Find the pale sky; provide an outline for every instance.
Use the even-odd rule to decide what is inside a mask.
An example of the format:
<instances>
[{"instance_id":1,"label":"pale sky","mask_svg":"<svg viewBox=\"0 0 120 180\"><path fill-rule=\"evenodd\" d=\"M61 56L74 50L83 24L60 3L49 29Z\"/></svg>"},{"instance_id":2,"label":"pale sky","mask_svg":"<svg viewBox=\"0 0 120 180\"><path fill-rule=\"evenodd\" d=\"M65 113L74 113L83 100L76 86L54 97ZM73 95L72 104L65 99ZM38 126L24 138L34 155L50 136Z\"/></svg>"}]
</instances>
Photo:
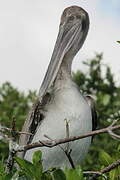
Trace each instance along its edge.
<instances>
[{"instance_id":1,"label":"pale sky","mask_svg":"<svg viewBox=\"0 0 120 180\"><path fill-rule=\"evenodd\" d=\"M14 86L21 90L26 91L29 89L34 90L39 88L48 66L56 39L61 15L63 10L67 7L72 5L76 5L80 6L86 10L89 14L90 18L90 28L89 33L84 45L80 51L75 58L73 65L73 70L75 71L78 69L84 70L84 67L81 62L87 58L94 57L95 52L104 52L104 63L109 64L112 68L112 70L116 76L117 81L120 81L120 45L115 42L120 39L120 0L53 0L0 0L0 84L6 81L10 81Z\"/></svg>"}]
</instances>

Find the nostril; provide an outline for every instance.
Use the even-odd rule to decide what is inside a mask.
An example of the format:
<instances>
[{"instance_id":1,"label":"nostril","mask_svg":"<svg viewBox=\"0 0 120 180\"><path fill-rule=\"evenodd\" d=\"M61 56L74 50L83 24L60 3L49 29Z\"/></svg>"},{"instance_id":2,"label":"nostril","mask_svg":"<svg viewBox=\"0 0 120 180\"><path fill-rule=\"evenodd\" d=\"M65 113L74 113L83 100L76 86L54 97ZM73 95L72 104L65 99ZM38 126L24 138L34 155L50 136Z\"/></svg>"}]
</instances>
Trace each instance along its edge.
<instances>
[{"instance_id":1,"label":"nostril","mask_svg":"<svg viewBox=\"0 0 120 180\"><path fill-rule=\"evenodd\" d=\"M77 20L78 19L81 19L81 16L80 15L76 15Z\"/></svg>"}]
</instances>

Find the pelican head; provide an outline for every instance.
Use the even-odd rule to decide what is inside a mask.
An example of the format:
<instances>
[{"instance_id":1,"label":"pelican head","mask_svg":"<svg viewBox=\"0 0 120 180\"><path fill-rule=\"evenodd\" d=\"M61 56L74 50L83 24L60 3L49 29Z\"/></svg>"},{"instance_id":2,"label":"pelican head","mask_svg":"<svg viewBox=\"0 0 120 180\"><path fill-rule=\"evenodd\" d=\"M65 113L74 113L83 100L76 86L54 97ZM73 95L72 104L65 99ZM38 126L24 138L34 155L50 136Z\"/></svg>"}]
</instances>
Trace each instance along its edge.
<instances>
[{"instance_id":1,"label":"pelican head","mask_svg":"<svg viewBox=\"0 0 120 180\"><path fill-rule=\"evenodd\" d=\"M76 6L72 6L67 8L63 11L63 12L60 23L58 36L56 42L54 49L49 66L48 67L47 71L42 84L40 88L39 94L40 98L43 97L47 90L52 84L54 81L56 77L62 62L65 59L66 55L70 57L66 59L73 59L73 58L82 46L84 42L88 32L89 26L89 18L88 14L85 10L80 7Z\"/></svg>"}]
</instances>

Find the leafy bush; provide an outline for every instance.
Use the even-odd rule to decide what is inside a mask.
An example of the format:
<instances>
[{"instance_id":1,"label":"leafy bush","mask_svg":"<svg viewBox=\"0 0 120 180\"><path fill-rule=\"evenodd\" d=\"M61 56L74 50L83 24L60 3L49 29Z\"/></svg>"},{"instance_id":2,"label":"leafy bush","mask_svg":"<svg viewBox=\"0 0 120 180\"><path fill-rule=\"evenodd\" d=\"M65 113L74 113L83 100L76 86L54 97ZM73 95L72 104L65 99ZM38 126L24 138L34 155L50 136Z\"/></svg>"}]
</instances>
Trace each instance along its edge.
<instances>
[{"instance_id":1,"label":"leafy bush","mask_svg":"<svg viewBox=\"0 0 120 180\"><path fill-rule=\"evenodd\" d=\"M7 127L11 127L11 123L14 116L16 119L16 126L18 130L21 130L22 124L23 126L24 120L25 120L29 109L32 102L33 100L34 102L35 94L37 93L29 91L27 95L22 92L18 91L18 89L13 87L9 82L5 82L0 88L0 125L6 126ZM8 146L5 142L1 141L0 144L0 159L5 158L7 157L8 153Z\"/></svg>"},{"instance_id":2,"label":"leafy bush","mask_svg":"<svg viewBox=\"0 0 120 180\"><path fill-rule=\"evenodd\" d=\"M90 176L89 174L85 175L84 176L85 172L80 168L82 167L78 166L74 169L67 169L69 168L62 169L56 168L52 168L46 171L43 170L42 161L42 152L40 151L38 151L33 154L32 163L27 161L28 160L19 159L21 158L17 157L14 158L16 162L19 166L19 169L15 169L15 167L9 174L5 172L5 167L3 163L0 164L0 179L3 180L89 180ZM101 167L103 168L109 165L114 162L115 162L115 159L113 158L108 154L104 151L101 151L99 155ZM118 167L108 172L106 177L110 178L108 179L111 180L119 180L119 177L120 167ZM96 179L103 180L104 180L104 175L102 175Z\"/></svg>"},{"instance_id":3,"label":"leafy bush","mask_svg":"<svg viewBox=\"0 0 120 180\"><path fill-rule=\"evenodd\" d=\"M22 92L18 91L18 89L13 87L9 82L5 82L0 88L0 124L7 126L5 127L9 127L11 126L11 122L13 118L14 117L15 117L17 121L16 120L16 125L19 130L20 130L22 126L28 112L30 106L34 98L36 93L34 92L29 91L27 95Z\"/></svg>"},{"instance_id":4,"label":"leafy bush","mask_svg":"<svg viewBox=\"0 0 120 180\"><path fill-rule=\"evenodd\" d=\"M0 171L0 178L3 180L23 180L83 180L83 174L81 168L79 166L74 169L67 169L67 168L64 170L56 168L51 169L47 171L43 171L42 162L42 152L40 151L36 151L33 156L32 163L29 162L25 160L21 159L17 157L15 159L20 168L20 170L15 170L9 174L5 173L5 169L3 165L1 166Z\"/></svg>"}]
</instances>

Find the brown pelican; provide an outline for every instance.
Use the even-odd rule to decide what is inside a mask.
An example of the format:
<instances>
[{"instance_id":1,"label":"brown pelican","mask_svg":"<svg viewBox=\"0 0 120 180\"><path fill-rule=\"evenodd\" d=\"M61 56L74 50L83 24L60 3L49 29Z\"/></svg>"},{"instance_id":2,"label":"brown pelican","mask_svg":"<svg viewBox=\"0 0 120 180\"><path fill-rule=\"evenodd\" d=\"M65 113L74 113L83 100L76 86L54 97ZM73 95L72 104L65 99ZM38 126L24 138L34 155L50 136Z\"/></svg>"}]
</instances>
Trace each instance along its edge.
<instances>
[{"instance_id":1,"label":"brown pelican","mask_svg":"<svg viewBox=\"0 0 120 180\"><path fill-rule=\"evenodd\" d=\"M45 76L39 91L39 97L33 106L25 123L23 127L23 131L30 132L34 134L33 136L27 135L21 135L20 140L20 144L24 144L36 142L41 141L46 139L44 135L48 135L52 139L58 139L66 137L66 129L65 118L69 123L69 132L70 136L83 134L91 131L93 127L92 124L92 113L90 105L93 104L89 95L86 99L80 92L76 84L72 81L71 72L71 67L73 59L76 54L82 46L86 38L88 32L89 26L89 17L86 11L80 7L76 6L72 6L65 9L62 15L60 23L58 36L48 69ZM58 145L57 147L51 148L44 147L40 148L36 148L28 151L24 154L24 158L30 161L33 153L39 149L41 149L43 154L43 165L46 170L50 167L65 166L70 166L68 159L64 153ZM80 164L84 158L88 151L89 147L91 143L91 136L77 141L69 143L69 148L72 149L71 153L71 157L75 165ZM66 148L67 144L63 144L61 148Z\"/></svg>"}]
</instances>

